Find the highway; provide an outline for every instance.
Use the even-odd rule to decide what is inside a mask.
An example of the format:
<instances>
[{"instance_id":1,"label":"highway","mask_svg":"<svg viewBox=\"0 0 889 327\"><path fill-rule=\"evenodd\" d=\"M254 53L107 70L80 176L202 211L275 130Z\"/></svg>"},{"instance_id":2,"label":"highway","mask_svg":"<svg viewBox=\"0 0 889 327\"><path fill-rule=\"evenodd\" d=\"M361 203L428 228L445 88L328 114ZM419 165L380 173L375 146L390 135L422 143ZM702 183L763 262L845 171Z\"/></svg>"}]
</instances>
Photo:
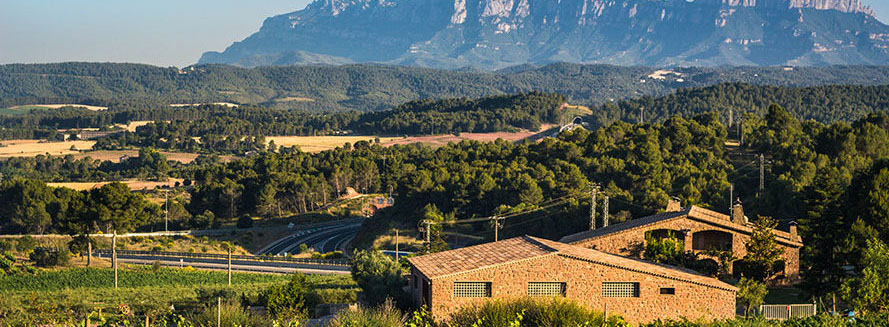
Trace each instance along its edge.
<instances>
[{"instance_id":1,"label":"highway","mask_svg":"<svg viewBox=\"0 0 889 327\"><path fill-rule=\"evenodd\" d=\"M297 230L292 234L279 240L274 242L257 253L257 255L269 254L274 255L283 255L286 253L294 253L299 252L300 245L304 244L318 252L325 253L335 251L344 251L349 241L353 239L360 228L362 220L349 220L336 224L317 228Z\"/></svg>"},{"instance_id":2,"label":"highway","mask_svg":"<svg viewBox=\"0 0 889 327\"><path fill-rule=\"evenodd\" d=\"M232 270L244 272L281 273L292 273L296 271L308 274L350 274L350 268L346 266L310 264L279 262L268 262L245 260L232 260ZM165 266L176 267L181 267L190 266L197 269L214 270L227 270L227 260L223 259L191 258L179 258L167 256L137 255L130 255L118 254L118 260L122 263L127 263L149 265L158 262Z\"/></svg>"}]
</instances>

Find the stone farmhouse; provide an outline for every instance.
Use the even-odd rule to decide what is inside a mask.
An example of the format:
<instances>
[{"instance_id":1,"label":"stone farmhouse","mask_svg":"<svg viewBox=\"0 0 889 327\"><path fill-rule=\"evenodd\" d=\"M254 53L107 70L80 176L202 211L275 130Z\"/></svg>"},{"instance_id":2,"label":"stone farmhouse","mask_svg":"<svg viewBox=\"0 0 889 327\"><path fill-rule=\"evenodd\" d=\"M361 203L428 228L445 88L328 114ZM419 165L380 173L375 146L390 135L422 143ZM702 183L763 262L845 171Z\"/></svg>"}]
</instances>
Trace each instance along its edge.
<instances>
[{"instance_id":1,"label":"stone farmhouse","mask_svg":"<svg viewBox=\"0 0 889 327\"><path fill-rule=\"evenodd\" d=\"M744 214L741 204L737 201L733 206L731 216L695 206L680 208L678 202L671 201L665 212L575 234L564 237L560 241L566 243L628 257L642 257L647 234L655 238L672 237L682 241L686 251L692 251L706 258L706 251L713 249L723 251L731 251L734 257L740 259L746 255L746 243L750 238L753 228ZM799 281L799 257L800 249L803 245L801 237L798 235L796 225L792 223L788 231L772 230L777 242L783 249L784 270L772 283L777 284L793 284Z\"/></svg>"},{"instance_id":2,"label":"stone farmhouse","mask_svg":"<svg viewBox=\"0 0 889 327\"><path fill-rule=\"evenodd\" d=\"M568 299L593 309L623 316L629 322L635 324L661 319L726 319L735 317L736 303L736 287L686 269L652 263L558 242L525 236L492 243L483 244L409 259L412 269L409 287L414 301L419 305L427 305L436 319L443 320L463 306L483 303L492 299L540 298L547 300L554 298Z\"/></svg>"}]
</instances>

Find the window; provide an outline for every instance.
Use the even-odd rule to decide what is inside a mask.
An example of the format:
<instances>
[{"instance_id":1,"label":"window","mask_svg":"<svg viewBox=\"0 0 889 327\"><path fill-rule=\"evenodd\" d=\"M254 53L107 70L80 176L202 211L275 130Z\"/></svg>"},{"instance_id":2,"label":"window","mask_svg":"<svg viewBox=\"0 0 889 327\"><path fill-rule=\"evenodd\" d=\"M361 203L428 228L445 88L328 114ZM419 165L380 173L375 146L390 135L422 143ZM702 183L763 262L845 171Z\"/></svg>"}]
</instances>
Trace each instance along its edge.
<instances>
[{"instance_id":1,"label":"window","mask_svg":"<svg viewBox=\"0 0 889 327\"><path fill-rule=\"evenodd\" d=\"M640 297L639 282L603 282L602 287L602 297Z\"/></svg>"},{"instance_id":2,"label":"window","mask_svg":"<svg viewBox=\"0 0 889 327\"><path fill-rule=\"evenodd\" d=\"M566 283L558 282L529 282L528 285L527 295L533 297L564 297L566 294Z\"/></svg>"},{"instance_id":3,"label":"window","mask_svg":"<svg viewBox=\"0 0 889 327\"><path fill-rule=\"evenodd\" d=\"M675 288L660 288L660 294L665 295L675 295Z\"/></svg>"},{"instance_id":4,"label":"window","mask_svg":"<svg viewBox=\"0 0 889 327\"><path fill-rule=\"evenodd\" d=\"M454 282L453 295L455 297L467 297L472 298L491 297L492 294L491 289L491 282Z\"/></svg>"}]
</instances>

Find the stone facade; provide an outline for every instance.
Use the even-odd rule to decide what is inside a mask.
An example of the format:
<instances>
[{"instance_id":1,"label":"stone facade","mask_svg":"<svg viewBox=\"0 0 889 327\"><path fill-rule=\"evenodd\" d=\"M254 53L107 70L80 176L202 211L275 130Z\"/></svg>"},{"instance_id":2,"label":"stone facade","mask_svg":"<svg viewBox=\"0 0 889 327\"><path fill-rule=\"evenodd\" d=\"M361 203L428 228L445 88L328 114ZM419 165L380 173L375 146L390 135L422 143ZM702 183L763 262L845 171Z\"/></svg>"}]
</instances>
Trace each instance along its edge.
<instances>
[{"instance_id":1,"label":"stone facade","mask_svg":"<svg viewBox=\"0 0 889 327\"><path fill-rule=\"evenodd\" d=\"M731 286L717 287L632 270L620 267L614 267L558 254L554 254L431 280L416 269L413 270L411 286L416 304L427 304L437 319L444 319L464 306L478 304L491 299L516 299L528 297L528 282L565 282L565 298L593 309L619 315L629 322L635 324L661 319L726 319L735 317L735 291ZM491 298L476 298L454 297L454 282L491 282ZM639 297L603 297L603 282L639 282ZM661 294L661 288L672 289L672 294ZM428 289L424 297L424 287Z\"/></svg>"},{"instance_id":2,"label":"stone facade","mask_svg":"<svg viewBox=\"0 0 889 327\"><path fill-rule=\"evenodd\" d=\"M634 325L660 319L726 319L734 317L736 288L719 280L676 267L655 264L573 245L526 236L493 243L488 243L409 259L412 265L410 288L416 305L427 305L436 319L444 321L465 306L478 305L493 299L500 300L519 299L529 297L549 301L555 298L568 300L598 311L606 311L610 315L619 315ZM539 293L542 282L548 291L544 298L532 293L531 282ZM457 282L463 286L457 292ZM475 284L467 288L465 283Z\"/></svg>"},{"instance_id":3,"label":"stone facade","mask_svg":"<svg viewBox=\"0 0 889 327\"><path fill-rule=\"evenodd\" d=\"M669 235L683 241L686 250L698 253L705 258L704 252L710 249L731 250L734 257L740 259L747 254L745 244L749 241L752 229L749 224L739 218L726 215L720 215L705 209L694 207L672 216L667 216L663 219L652 219L647 223L625 228L618 224L592 232L590 237L567 237L561 240L570 244L624 256L642 258L647 233L652 233L657 236ZM793 226L790 232L774 230L777 242L784 251L783 258L785 265L784 270L772 283L778 285L796 284L799 280L799 254L802 243ZM700 215L695 212L703 212L707 215ZM731 272L733 267L728 267ZM716 258L712 258L716 264Z\"/></svg>"}]
</instances>

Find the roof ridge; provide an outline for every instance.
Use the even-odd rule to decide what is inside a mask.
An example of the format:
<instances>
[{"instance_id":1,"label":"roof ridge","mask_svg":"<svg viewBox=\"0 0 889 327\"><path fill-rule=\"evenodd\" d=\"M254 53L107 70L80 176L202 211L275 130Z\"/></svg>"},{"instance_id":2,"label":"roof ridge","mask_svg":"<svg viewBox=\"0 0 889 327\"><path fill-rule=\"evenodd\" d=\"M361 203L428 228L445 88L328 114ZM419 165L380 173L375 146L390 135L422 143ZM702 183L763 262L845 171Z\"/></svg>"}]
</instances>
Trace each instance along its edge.
<instances>
[{"instance_id":1,"label":"roof ridge","mask_svg":"<svg viewBox=\"0 0 889 327\"><path fill-rule=\"evenodd\" d=\"M559 253L562 252L558 249L550 246L541 241L537 238L526 234L526 235L523 236L523 238L532 242L542 247L551 252L555 252Z\"/></svg>"}]
</instances>

